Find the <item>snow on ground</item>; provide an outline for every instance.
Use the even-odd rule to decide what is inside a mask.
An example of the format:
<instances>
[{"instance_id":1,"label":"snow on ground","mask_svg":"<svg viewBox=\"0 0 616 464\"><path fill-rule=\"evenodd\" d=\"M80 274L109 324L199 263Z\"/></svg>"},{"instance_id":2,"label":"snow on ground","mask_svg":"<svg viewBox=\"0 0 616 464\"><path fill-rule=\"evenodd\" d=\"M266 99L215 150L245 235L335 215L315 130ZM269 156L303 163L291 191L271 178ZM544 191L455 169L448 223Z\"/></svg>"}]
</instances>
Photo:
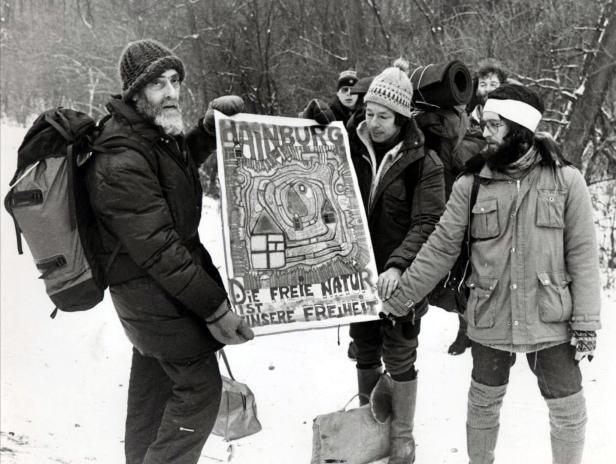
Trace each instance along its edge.
<instances>
[{"instance_id":1,"label":"snow on ground","mask_svg":"<svg viewBox=\"0 0 616 464\"><path fill-rule=\"evenodd\" d=\"M2 208L1 219L1 392L0 459L3 464L77 464L90 463L115 464L123 462L123 429L130 359L130 348L108 298L96 309L81 314L61 314L53 321L48 316L52 309L29 255L17 256L12 220ZM210 437L199 464L230 462L238 464L308 463L311 457L312 421L316 415L342 408L355 392L355 367L347 358L348 327L341 327L339 345L336 328L262 337L246 345L227 347L227 352L236 378L248 384L255 394L263 430L257 434L228 444L218 437ZM471 365L470 352L456 358L446 354L448 344L453 340L457 327L456 317L433 308L423 320L418 359L419 389L416 419L417 463L465 464L465 410ZM513 368L501 419L502 424L497 451L497 463L550 463L547 410L523 355ZM614 462L616 444L613 439L615 404L614 354L616 350L616 294L603 296L603 329L599 334L599 344L595 361L582 363L589 415L585 464L605 464ZM1 126L1 192L3 199L15 165L16 149L24 133L23 129ZM220 264L222 249L218 241L219 222L216 202L207 200L204 209L206 215L202 235Z\"/></svg>"}]
</instances>

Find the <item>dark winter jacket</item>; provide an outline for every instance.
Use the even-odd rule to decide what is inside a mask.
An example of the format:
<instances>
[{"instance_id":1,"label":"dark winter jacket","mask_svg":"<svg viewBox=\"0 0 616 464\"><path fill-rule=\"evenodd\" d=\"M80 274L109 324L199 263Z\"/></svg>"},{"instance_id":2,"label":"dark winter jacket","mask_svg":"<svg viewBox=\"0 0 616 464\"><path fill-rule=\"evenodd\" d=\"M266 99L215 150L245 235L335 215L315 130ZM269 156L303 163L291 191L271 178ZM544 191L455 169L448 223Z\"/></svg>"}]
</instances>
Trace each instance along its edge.
<instances>
[{"instance_id":1,"label":"dark winter jacket","mask_svg":"<svg viewBox=\"0 0 616 464\"><path fill-rule=\"evenodd\" d=\"M201 210L202 191L195 162L183 139L166 136L160 128L146 121L130 106L115 98L107 105L112 117L105 125L101 138L113 135L125 136L145 147L142 154L130 148L119 152L96 154L87 166L87 184L91 202L102 237L107 257L120 241L121 248L110 269L109 276L111 295L125 330L131 342L142 354L171 359L191 358L218 349L221 345L212 338L204 322L226 298L226 291L209 255L200 242L198 232ZM190 136L199 138L201 129L197 127ZM204 153L195 153L201 162Z\"/></svg>"},{"instance_id":2,"label":"dark winter jacket","mask_svg":"<svg viewBox=\"0 0 616 464\"><path fill-rule=\"evenodd\" d=\"M433 151L425 149L423 135L413 119L403 129L403 140L386 154L380 166L376 166L376 160L365 120L358 127L350 132L351 154L364 204L366 209L370 232L378 273L382 272L390 267L396 267L404 271L413 260L421 247L435 227L445 207L445 192L442 162ZM422 308L418 308L419 316L422 312Z\"/></svg>"},{"instance_id":3,"label":"dark winter jacket","mask_svg":"<svg viewBox=\"0 0 616 464\"><path fill-rule=\"evenodd\" d=\"M337 96L328 104L333 113L337 121L342 121L345 126L346 126L350 118L353 113L353 110L346 107L342 104Z\"/></svg>"}]
</instances>

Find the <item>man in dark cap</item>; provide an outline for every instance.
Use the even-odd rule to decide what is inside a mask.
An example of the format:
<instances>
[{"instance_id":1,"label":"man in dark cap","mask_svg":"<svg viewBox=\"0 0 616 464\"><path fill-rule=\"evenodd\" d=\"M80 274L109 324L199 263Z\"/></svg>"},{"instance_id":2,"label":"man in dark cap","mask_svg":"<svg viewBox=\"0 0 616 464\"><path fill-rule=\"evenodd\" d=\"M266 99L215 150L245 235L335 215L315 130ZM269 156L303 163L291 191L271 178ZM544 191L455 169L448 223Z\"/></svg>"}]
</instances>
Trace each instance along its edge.
<instances>
[{"instance_id":1,"label":"man in dark cap","mask_svg":"<svg viewBox=\"0 0 616 464\"><path fill-rule=\"evenodd\" d=\"M335 116L335 119L343 122L345 126L356 108L358 97L357 95L352 93L353 86L357 83L358 79L356 72L353 70L345 70L340 73L337 82L337 88L336 97L331 101L330 106Z\"/></svg>"},{"instance_id":2,"label":"man in dark cap","mask_svg":"<svg viewBox=\"0 0 616 464\"><path fill-rule=\"evenodd\" d=\"M587 417L579 361L585 357L592 359L596 343L596 332L600 327L600 279L591 198L582 173L566 163L550 134L535 132L545 108L539 96L522 85L504 84L490 93L483 109L481 125L487 145L482 154L485 161L455 182L446 210L436 228L401 278L399 288L384 304L384 310L397 316L407 315L450 269L458 256L468 223L469 198L474 185L479 185L470 221L471 241L471 274L466 283L470 293L466 311L473 363L472 376L468 397L467 427L467 446L471 464L494 462L501 406L507 389L510 370L519 352L525 355L548 407L553 461L559 464L581 464Z\"/></svg>"},{"instance_id":3,"label":"man in dark cap","mask_svg":"<svg viewBox=\"0 0 616 464\"><path fill-rule=\"evenodd\" d=\"M107 153L97 153L86 166L88 192L103 241L102 262L110 262L108 277L111 298L126 334L134 347L128 392L125 449L127 464L196 464L217 416L221 395L221 382L215 352L225 344L238 344L254 338L250 328L230 309L222 280L198 236L202 196L197 167L209 155L203 147L214 146L203 141L214 134L212 109L185 138L179 97L185 74L183 62L170 50L152 39L129 43L123 52L119 64L123 93L112 98L106 107L110 114L100 138L115 137L126 141L126 149ZM243 103L240 97L227 96L213 101L210 106L229 114L241 111Z\"/></svg>"}]
</instances>

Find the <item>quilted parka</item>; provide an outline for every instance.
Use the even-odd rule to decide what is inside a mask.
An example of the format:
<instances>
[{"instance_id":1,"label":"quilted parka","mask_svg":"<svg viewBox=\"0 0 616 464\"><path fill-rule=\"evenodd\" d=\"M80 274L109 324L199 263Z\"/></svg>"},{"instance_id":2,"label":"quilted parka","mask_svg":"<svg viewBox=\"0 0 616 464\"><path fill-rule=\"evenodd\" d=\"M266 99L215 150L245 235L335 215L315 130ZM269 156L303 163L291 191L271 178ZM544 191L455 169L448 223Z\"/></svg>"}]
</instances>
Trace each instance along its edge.
<instances>
[{"instance_id":1,"label":"quilted parka","mask_svg":"<svg viewBox=\"0 0 616 464\"><path fill-rule=\"evenodd\" d=\"M119 242L121 246L108 274L112 299L129 340L142 354L169 359L193 358L220 348L220 344L211 336L204 321L227 297L220 277L207 252L199 241L198 228L201 215L202 192L196 163L204 160L204 152L190 153L184 138L165 135L160 128L143 119L136 109L114 97L107 106L111 115L100 137L118 136L129 137L145 149L139 151L128 149L110 153L97 153L87 164L86 178L90 199L103 240L106 255L100 259L107 259ZM188 138L199 138L205 135L200 127L196 127Z\"/></svg>"}]
</instances>

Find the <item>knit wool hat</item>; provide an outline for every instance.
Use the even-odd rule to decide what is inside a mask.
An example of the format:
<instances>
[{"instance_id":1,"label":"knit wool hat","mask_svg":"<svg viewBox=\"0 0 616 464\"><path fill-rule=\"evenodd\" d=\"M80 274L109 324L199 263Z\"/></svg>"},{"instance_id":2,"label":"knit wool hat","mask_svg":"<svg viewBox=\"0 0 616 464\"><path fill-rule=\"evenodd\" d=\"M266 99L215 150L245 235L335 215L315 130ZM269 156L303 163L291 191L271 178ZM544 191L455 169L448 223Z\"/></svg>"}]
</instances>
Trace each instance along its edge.
<instances>
[{"instance_id":1,"label":"knit wool hat","mask_svg":"<svg viewBox=\"0 0 616 464\"><path fill-rule=\"evenodd\" d=\"M411 104L413 92L413 86L407 74L409 66L407 61L400 58L393 63L393 66L386 69L375 77L364 98L364 102L372 102L380 104L395 112L407 117L411 118Z\"/></svg>"},{"instance_id":2,"label":"knit wool hat","mask_svg":"<svg viewBox=\"0 0 616 464\"><path fill-rule=\"evenodd\" d=\"M119 70L122 83L122 95L124 101L129 101L132 96L146 85L165 71L169 69L173 69L177 71L182 82L185 76L185 72L183 63L179 57L166 47L158 42L150 39L146 39L129 43L122 53L119 63Z\"/></svg>"},{"instance_id":3,"label":"knit wool hat","mask_svg":"<svg viewBox=\"0 0 616 464\"><path fill-rule=\"evenodd\" d=\"M341 87L346 86L352 87L357 83L358 79L356 72L353 70L345 70L340 73L338 78L337 85L338 91Z\"/></svg>"}]
</instances>

